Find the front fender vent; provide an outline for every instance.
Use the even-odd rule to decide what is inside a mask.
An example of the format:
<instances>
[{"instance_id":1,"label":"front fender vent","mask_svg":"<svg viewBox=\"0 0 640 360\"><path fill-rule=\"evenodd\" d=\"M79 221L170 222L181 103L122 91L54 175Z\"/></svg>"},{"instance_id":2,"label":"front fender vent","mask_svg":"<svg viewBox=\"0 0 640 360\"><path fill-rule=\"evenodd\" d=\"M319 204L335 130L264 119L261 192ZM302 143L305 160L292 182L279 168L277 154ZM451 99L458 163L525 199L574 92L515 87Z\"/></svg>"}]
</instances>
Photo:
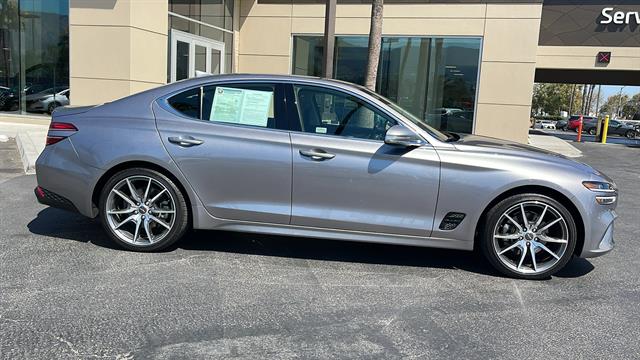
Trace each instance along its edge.
<instances>
[{"instance_id":1,"label":"front fender vent","mask_svg":"<svg viewBox=\"0 0 640 360\"><path fill-rule=\"evenodd\" d=\"M444 217L444 218L439 226L439 229L448 231L449 230L454 230L464 219L466 215L464 213L450 212Z\"/></svg>"}]
</instances>

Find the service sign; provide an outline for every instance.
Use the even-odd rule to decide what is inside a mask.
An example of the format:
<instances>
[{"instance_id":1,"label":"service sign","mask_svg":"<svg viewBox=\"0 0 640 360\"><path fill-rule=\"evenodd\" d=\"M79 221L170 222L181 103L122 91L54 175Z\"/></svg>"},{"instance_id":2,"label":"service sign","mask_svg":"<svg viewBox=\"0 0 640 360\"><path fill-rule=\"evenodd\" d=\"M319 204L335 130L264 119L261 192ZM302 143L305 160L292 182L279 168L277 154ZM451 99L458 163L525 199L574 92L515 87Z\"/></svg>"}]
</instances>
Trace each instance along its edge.
<instances>
[{"instance_id":1,"label":"service sign","mask_svg":"<svg viewBox=\"0 0 640 360\"><path fill-rule=\"evenodd\" d=\"M627 12L621 11L615 11L615 8L611 7L607 7L602 10L600 24L606 25L611 24L625 25L636 24L636 25L640 24L640 13L637 11L631 11Z\"/></svg>"},{"instance_id":2,"label":"service sign","mask_svg":"<svg viewBox=\"0 0 640 360\"><path fill-rule=\"evenodd\" d=\"M640 0L618 0L614 1L590 0L545 0L543 6L539 44L545 46L595 46L618 47L640 47Z\"/></svg>"}]
</instances>

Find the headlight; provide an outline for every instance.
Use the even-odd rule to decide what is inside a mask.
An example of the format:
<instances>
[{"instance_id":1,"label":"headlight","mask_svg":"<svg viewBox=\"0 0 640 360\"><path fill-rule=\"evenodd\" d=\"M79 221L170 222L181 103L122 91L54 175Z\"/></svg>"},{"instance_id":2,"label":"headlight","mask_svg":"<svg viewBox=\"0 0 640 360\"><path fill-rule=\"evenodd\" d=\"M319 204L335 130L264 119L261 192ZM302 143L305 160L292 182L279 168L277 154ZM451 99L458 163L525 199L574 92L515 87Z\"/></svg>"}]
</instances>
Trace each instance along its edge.
<instances>
[{"instance_id":1,"label":"headlight","mask_svg":"<svg viewBox=\"0 0 640 360\"><path fill-rule=\"evenodd\" d=\"M614 184L606 182L590 181L584 181L582 184L588 189L595 192L615 192L616 190Z\"/></svg>"}]
</instances>

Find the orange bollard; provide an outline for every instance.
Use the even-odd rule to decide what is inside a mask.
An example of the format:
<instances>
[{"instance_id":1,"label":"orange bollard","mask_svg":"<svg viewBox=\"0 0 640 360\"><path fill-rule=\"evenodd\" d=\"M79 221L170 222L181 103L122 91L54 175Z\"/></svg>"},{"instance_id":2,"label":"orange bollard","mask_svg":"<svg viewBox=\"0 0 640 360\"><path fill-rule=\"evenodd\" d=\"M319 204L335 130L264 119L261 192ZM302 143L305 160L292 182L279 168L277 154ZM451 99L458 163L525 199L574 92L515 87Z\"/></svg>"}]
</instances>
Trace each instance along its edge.
<instances>
[{"instance_id":1,"label":"orange bollard","mask_svg":"<svg viewBox=\"0 0 640 360\"><path fill-rule=\"evenodd\" d=\"M577 142L581 142L581 138L583 127L583 115L580 115L579 119L579 123L577 131Z\"/></svg>"}]
</instances>

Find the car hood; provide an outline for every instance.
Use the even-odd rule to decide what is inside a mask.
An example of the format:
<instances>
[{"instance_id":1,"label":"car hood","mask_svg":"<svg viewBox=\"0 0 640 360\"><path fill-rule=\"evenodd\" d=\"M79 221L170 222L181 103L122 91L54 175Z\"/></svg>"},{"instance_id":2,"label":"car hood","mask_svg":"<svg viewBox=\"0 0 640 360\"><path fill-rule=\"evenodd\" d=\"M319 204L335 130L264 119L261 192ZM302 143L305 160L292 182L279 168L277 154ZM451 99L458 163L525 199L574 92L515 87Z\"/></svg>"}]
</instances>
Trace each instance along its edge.
<instances>
[{"instance_id":1,"label":"car hood","mask_svg":"<svg viewBox=\"0 0 640 360\"><path fill-rule=\"evenodd\" d=\"M28 95L24 98L28 101L37 100L41 98L53 97L53 94L47 94L37 93L35 94Z\"/></svg>"},{"instance_id":2,"label":"car hood","mask_svg":"<svg viewBox=\"0 0 640 360\"><path fill-rule=\"evenodd\" d=\"M489 155L501 155L515 157L524 160L528 160L548 162L563 166L569 167L573 169L591 174L602 175L600 172L588 165L571 159L563 155L528 145L501 139L474 135L459 134L460 139L453 143L456 148L463 151L467 151L479 153L485 153Z\"/></svg>"}]
</instances>

